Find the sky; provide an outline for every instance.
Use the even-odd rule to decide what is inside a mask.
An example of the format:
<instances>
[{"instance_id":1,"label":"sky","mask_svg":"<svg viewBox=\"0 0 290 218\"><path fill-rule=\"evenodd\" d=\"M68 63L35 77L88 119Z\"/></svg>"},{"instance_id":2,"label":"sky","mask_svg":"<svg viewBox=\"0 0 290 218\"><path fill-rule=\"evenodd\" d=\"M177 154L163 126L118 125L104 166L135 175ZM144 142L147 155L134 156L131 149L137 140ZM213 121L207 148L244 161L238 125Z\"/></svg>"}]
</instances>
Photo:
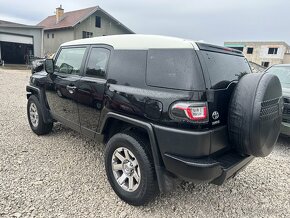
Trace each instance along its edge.
<instances>
[{"instance_id":1,"label":"sky","mask_svg":"<svg viewBox=\"0 0 290 218\"><path fill-rule=\"evenodd\" d=\"M206 42L223 45L224 41L284 41L290 44L290 0L98 0L48 0L44 1L40 0L0 0L0 20L4 20L26 24L35 25L48 16L54 14L56 8L61 4L65 11L71 11L98 5L136 33L166 35L196 40L202 40Z\"/></svg>"}]
</instances>

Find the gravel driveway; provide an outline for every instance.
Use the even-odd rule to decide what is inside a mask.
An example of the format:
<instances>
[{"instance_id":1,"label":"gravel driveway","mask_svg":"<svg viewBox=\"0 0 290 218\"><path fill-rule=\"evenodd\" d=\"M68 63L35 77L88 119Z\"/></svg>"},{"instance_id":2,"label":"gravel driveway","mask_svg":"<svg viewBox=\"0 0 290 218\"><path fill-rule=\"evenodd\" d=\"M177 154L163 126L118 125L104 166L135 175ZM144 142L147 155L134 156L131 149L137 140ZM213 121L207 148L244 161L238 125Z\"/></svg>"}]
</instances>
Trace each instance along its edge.
<instances>
[{"instance_id":1,"label":"gravel driveway","mask_svg":"<svg viewBox=\"0 0 290 218\"><path fill-rule=\"evenodd\" d=\"M145 207L136 207L130 206L121 201L113 192L106 179L103 160L103 145L85 138L81 138L79 134L59 124L55 124L53 132L46 136L39 137L31 131L27 121L25 87L29 78L29 71L7 70L0 68L0 213L0 217L286 217L290 217L290 138L280 138L273 153L265 159L257 158L239 175L222 186L203 184L196 185L189 183L183 183L171 193L158 196L156 200Z\"/></svg>"}]
</instances>

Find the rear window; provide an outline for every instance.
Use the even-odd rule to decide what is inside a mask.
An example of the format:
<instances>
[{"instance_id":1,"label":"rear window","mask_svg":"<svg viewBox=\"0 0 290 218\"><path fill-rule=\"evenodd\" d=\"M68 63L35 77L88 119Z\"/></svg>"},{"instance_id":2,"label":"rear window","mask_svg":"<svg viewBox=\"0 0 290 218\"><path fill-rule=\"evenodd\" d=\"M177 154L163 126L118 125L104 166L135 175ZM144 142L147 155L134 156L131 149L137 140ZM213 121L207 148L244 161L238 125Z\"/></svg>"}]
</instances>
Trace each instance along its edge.
<instances>
[{"instance_id":1,"label":"rear window","mask_svg":"<svg viewBox=\"0 0 290 218\"><path fill-rule=\"evenodd\" d=\"M244 75L248 73L251 73L251 70L247 61L245 57L241 56L222 53L206 51L200 51L202 55L204 58L206 67L208 71L211 83L212 88L215 89L220 89L227 88L228 85L233 81L238 80Z\"/></svg>"},{"instance_id":2,"label":"rear window","mask_svg":"<svg viewBox=\"0 0 290 218\"><path fill-rule=\"evenodd\" d=\"M146 83L150 86L183 90L204 90L204 80L201 71L201 67L196 54L193 49L150 49L148 52L147 64L147 68Z\"/></svg>"}]
</instances>

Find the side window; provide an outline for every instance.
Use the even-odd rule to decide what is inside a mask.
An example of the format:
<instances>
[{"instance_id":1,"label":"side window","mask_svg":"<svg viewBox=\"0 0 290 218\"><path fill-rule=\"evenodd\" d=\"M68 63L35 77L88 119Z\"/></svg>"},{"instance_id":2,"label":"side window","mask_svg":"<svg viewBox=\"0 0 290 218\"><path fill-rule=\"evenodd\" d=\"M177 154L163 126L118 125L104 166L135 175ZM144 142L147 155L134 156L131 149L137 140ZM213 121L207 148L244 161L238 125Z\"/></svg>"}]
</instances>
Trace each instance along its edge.
<instances>
[{"instance_id":1,"label":"side window","mask_svg":"<svg viewBox=\"0 0 290 218\"><path fill-rule=\"evenodd\" d=\"M59 54L55 64L55 72L57 72L65 74L70 74L79 75L82 62L86 49L85 47L79 47L75 48L63 48L60 52L60 54Z\"/></svg>"},{"instance_id":2,"label":"side window","mask_svg":"<svg viewBox=\"0 0 290 218\"><path fill-rule=\"evenodd\" d=\"M147 50L115 50L112 54L110 58L110 66L107 79L111 82L110 83L128 86L143 87L145 86L146 62L147 63Z\"/></svg>"},{"instance_id":3,"label":"side window","mask_svg":"<svg viewBox=\"0 0 290 218\"><path fill-rule=\"evenodd\" d=\"M110 54L110 50L103 48L92 48L92 50L91 50L87 64L86 71L86 75L89 76L101 78L104 78L106 73L106 68L109 58Z\"/></svg>"},{"instance_id":4,"label":"side window","mask_svg":"<svg viewBox=\"0 0 290 218\"><path fill-rule=\"evenodd\" d=\"M149 49L148 53L147 66L147 72L146 81L149 86L161 87L166 88L186 90L190 90L194 89L197 90L202 87L202 83L203 79L199 62L197 57L193 49Z\"/></svg>"}]
</instances>

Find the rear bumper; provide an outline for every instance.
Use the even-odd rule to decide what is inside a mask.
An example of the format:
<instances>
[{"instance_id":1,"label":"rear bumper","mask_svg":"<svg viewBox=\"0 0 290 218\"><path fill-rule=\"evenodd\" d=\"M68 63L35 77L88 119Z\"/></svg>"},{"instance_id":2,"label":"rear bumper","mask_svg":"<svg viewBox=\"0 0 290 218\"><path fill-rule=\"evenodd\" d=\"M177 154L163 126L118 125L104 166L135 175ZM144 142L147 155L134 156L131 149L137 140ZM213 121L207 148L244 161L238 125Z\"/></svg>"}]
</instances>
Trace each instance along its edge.
<instances>
[{"instance_id":1,"label":"rear bumper","mask_svg":"<svg viewBox=\"0 0 290 218\"><path fill-rule=\"evenodd\" d=\"M226 180L234 176L241 170L251 162L255 158L252 156L243 157L233 152L229 152L215 158L198 158L200 159L192 158L188 158L180 157L175 155L167 154L164 155L164 162L166 166L167 170L187 181L192 181L196 183L204 182L208 182L219 185L223 184Z\"/></svg>"},{"instance_id":2,"label":"rear bumper","mask_svg":"<svg viewBox=\"0 0 290 218\"><path fill-rule=\"evenodd\" d=\"M221 150L227 149L229 148L227 126L221 126L214 129L209 130L197 131L181 129L174 128L155 125L153 125L154 130L160 151L162 156L167 153L170 154L176 154L177 156L197 158L206 157Z\"/></svg>"},{"instance_id":3,"label":"rear bumper","mask_svg":"<svg viewBox=\"0 0 290 218\"><path fill-rule=\"evenodd\" d=\"M287 136L290 136L290 123L282 122L281 126L281 130L280 133Z\"/></svg>"},{"instance_id":4,"label":"rear bumper","mask_svg":"<svg viewBox=\"0 0 290 218\"><path fill-rule=\"evenodd\" d=\"M233 176L253 160L253 156L240 156L236 151L232 150L228 140L227 126L218 127L210 130L196 131L179 129L154 125L153 126L162 159L167 170L177 176L185 180L197 183L204 182L209 182L217 184L221 184L229 178Z\"/></svg>"}]
</instances>

